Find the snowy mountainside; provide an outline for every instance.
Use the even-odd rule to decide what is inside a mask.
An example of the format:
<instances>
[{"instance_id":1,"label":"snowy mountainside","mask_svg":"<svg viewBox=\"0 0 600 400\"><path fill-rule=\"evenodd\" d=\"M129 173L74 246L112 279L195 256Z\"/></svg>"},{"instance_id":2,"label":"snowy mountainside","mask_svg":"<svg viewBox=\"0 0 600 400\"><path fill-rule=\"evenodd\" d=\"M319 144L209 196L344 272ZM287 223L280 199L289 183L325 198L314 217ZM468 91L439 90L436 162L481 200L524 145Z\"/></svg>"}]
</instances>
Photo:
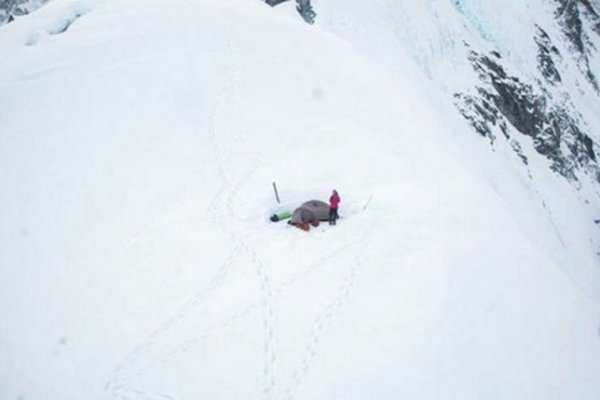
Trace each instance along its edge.
<instances>
[{"instance_id":1,"label":"snowy mountainside","mask_svg":"<svg viewBox=\"0 0 600 400\"><path fill-rule=\"evenodd\" d=\"M280 399L597 398L600 393L599 287L586 224L596 206L583 207L574 186L530 156L531 181L508 145L490 154L489 144L473 134L453 102L454 88L442 92L411 57L379 58L372 51L411 53L385 24L389 3L377 0L366 11L353 1L336 16L364 22L333 30L323 2L312 1L318 16L313 26L301 22L292 3L270 8L258 1L56 0L0 29L0 151L0 315L4 316L0 336L0 399ZM335 229L324 224L307 232L267 220L270 213L291 209L311 198L326 200L333 187L342 194L341 219ZM376 26L384 29L375 48L364 48L358 39L372 40L369 30ZM549 218L535 189L560 190L559 195L542 197L555 217ZM272 181L278 183L283 204L274 202ZM441 63L457 61L439 56Z\"/></svg>"},{"instance_id":2,"label":"snowy mountainside","mask_svg":"<svg viewBox=\"0 0 600 400\"><path fill-rule=\"evenodd\" d=\"M600 168L599 164L600 94L597 89L596 77L600 72L598 17L598 2L538 0L532 2L492 3L475 0L428 1L417 4L387 0L374 0L367 9L358 3L313 0L312 4L318 16L315 25L346 39L379 61L406 70L407 59L431 81L456 108L475 133L489 142L496 157L504 159L509 169L516 169L542 211L553 226L560 240L579 259L567 273L577 275L581 285L596 293L600 244L600 233L596 221L600 212ZM512 207L519 207L519 202L513 202Z\"/></svg>"},{"instance_id":3,"label":"snowy mountainside","mask_svg":"<svg viewBox=\"0 0 600 400\"><path fill-rule=\"evenodd\" d=\"M600 40L598 5L591 2L542 0L507 5L486 3L476 0L458 0L446 2L426 2L416 5L385 0L375 1L364 17L358 11L360 5L347 6L341 2L317 2L314 7L320 12L320 24L392 63L407 56L415 60L421 70L449 95L454 97L457 107L477 132L494 143L499 137L506 140L527 166L527 157L523 156L522 149L528 147L547 160L551 169L579 187L591 185L597 197L600 172L596 158L599 151L597 130L599 93L596 75L600 69L597 51ZM377 46L382 39L386 46Z\"/></svg>"}]
</instances>

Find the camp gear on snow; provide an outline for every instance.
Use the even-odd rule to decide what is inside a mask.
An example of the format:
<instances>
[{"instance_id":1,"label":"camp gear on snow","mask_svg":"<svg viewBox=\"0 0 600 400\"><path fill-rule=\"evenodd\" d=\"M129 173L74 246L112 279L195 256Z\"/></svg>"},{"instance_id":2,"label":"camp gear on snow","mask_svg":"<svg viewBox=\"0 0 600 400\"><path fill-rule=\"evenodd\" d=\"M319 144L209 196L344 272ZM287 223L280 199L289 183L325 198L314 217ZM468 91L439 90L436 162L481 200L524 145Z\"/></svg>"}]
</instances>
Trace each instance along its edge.
<instances>
[{"instance_id":1,"label":"camp gear on snow","mask_svg":"<svg viewBox=\"0 0 600 400\"><path fill-rule=\"evenodd\" d=\"M292 213L288 211L284 211L272 215L269 219L273 222L277 222L282 220L291 218L292 217Z\"/></svg>"},{"instance_id":2,"label":"camp gear on snow","mask_svg":"<svg viewBox=\"0 0 600 400\"><path fill-rule=\"evenodd\" d=\"M329 217L329 205L322 201L316 200L312 200L304 203L293 212L291 219L288 223L294 225L299 226L302 224L318 223L320 221L328 221Z\"/></svg>"},{"instance_id":3,"label":"camp gear on snow","mask_svg":"<svg viewBox=\"0 0 600 400\"><path fill-rule=\"evenodd\" d=\"M310 225L307 223L301 223L303 224L295 225L299 228L305 231L309 231L310 229Z\"/></svg>"}]
</instances>

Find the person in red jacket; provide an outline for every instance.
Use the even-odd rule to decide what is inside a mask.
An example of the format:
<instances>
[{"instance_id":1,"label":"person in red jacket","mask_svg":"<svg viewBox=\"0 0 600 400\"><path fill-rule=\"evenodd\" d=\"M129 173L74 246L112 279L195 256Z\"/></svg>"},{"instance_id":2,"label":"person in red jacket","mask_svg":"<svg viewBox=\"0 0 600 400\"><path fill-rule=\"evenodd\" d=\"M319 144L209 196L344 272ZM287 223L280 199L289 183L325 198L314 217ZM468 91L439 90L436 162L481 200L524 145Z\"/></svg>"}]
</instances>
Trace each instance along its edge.
<instances>
[{"instance_id":1,"label":"person in red jacket","mask_svg":"<svg viewBox=\"0 0 600 400\"><path fill-rule=\"evenodd\" d=\"M339 195L337 191L333 190L331 197L330 195L329 203L330 207L329 214L329 224L332 225L336 225L336 221L339 217L338 210L339 204L341 200Z\"/></svg>"}]
</instances>

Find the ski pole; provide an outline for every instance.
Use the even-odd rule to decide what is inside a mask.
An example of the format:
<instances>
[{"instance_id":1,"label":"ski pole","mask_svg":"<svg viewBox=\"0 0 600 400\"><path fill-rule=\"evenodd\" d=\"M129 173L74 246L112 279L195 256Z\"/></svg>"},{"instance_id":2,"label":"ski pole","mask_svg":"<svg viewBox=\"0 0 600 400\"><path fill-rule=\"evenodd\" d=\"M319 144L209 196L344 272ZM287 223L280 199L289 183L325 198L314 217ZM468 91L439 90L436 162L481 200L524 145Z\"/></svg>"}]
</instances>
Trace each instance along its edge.
<instances>
[{"instance_id":1,"label":"ski pole","mask_svg":"<svg viewBox=\"0 0 600 400\"><path fill-rule=\"evenodd\" d=\"M275 194L276 199L278 203L281 203L280 200L276 184L277 183L273 182L273 186Z\"/></svg>"}]
</instances>

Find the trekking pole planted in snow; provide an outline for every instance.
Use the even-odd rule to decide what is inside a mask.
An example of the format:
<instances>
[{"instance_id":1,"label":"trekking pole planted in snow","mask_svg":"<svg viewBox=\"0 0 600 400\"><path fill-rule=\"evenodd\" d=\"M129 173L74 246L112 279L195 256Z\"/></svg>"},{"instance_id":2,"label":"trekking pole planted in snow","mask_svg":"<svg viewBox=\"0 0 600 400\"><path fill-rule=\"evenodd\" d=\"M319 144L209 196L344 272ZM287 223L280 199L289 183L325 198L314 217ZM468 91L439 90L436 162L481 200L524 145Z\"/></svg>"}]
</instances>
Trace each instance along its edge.
<instances>
[{"instance_id":1,"label":"trekking pole planted in snow","mask_svg":"<svg viewBox=\"0 0 600 400\"><path fill-rule=\"evenodd\" d=\"M373 195L371 195L368 200L366 204L364 205L363 210L364 211L366 210L370 203L373 197Z\"/></svg>"},{"instance_id":2,"label":"trekking pole planted in snow","mask_svg":"<svg viewBox=\"0 0 600 400\"><path fill-rule=\"evenodd\" d=\"M277 187L275 182L273 182L273 186L275 194L276 199L278 203L281 203L278 192Z\"/></svg>"}]
</instances>

